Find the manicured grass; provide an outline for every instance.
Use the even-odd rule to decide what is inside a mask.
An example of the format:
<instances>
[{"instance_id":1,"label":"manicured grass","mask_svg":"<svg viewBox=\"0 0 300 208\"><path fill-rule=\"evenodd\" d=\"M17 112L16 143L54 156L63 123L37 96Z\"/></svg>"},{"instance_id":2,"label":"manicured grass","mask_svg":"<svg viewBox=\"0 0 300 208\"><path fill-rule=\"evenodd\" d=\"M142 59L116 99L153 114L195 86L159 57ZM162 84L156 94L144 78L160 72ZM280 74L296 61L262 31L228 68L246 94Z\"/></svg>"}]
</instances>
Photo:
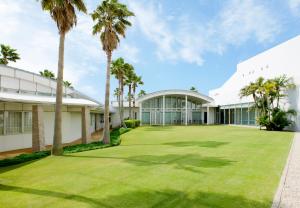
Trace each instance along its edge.
<instances>
[{"instance_id":1,"label":"manicured grass","mask_svg":"<svg viewBox=\"0 0 300 208\"><path fill-rule=\"evenodd\" d=\"M122 135L122 144L116 147L89 151L71 154L59 157L50 157L0 169L0 207L127 207L172 207L238 208L269 207L278 184L288 153L294 133L286 132L270 132L247 128L222 126L180 126L178 127L140 127Z\"/></svg>"}]
</instances>

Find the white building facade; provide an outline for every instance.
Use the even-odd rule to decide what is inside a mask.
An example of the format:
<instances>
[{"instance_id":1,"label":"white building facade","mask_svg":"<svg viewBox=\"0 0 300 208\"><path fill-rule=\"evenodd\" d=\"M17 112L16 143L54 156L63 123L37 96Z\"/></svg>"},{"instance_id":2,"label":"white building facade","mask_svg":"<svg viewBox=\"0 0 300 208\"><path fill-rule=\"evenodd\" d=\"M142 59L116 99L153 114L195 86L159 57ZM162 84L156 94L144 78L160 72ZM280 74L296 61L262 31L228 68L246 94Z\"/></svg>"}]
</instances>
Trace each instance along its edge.
<instances>
[{"instance_id":1,"label":"white building facade","mask_svg":"<svg viewBox=\"0 0 300 208\"><path fill-rule=\"evenodd\" d=\"M0 152L19 149L32 148L38 151L42 146L51 145L53 141L54 125L55 98L56 84L55 80L46 78L30 72L2 65L0 65ZM62 129L63 143L69 143L79 139L83 139L88 142L93 132L102 128L103 122L103 118L101 104L96 101L69 87L64 87L64 91L62 115Z\"/></svg>"},{"instance_id":2,"label":"white building facade","mask_svg":"<svg viewBox=\"0 0 300 208\"><path fill-rule=\"evenodd\" d=\"M297 87L287 92L288 96L281 102L285 109L293 109L297 111L297 115L295 119L295 125L290 128L293 130L300 130L300 60L299 56L300 48L300 35L294 38L238 64L236 71L220 88L209 91L209 97L200 93L186 90L165 90L151 93L141 98L137 99L136 108L132 110L137 114L130 117L140 119L142 125L185 125L208 124L223 124L246 125L256 125L257 112L252 108L253 104L253 97L240 98L239 93L242 88L260 77L267 79L278 77L284 75L292 78ZM126 102L124 115L128 115L128 105ZM117 103L114 101L113 106L117 108ZM115 121L119 124L119 120Z\"/></svg>"}]
</instances>

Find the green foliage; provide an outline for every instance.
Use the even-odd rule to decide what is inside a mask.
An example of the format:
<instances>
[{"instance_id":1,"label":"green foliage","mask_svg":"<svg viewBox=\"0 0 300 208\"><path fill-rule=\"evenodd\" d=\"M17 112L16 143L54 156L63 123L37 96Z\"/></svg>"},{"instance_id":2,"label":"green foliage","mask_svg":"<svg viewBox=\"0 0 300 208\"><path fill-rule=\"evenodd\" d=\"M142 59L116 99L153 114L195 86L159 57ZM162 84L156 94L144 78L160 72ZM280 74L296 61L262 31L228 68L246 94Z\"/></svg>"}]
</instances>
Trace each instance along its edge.
<instances>
[{"instance_id":1,"label":"green foliage","mask_svg":"<svg viewBox=\"0 0 300 208\"><path fill-rule=\"evenodd\" d=\"M284 129L284 127L289 126L294 123L290 119L288 115L295 115L295 111L292 110L286 111L280 108L280 100L287 96L286 91L295 87L295 86L291 78L289 78L285 75L283 75L272 79L265 80L263 77L259 77L256 81L251 83L240 90L240 98L245 97L252 96L254 103L254 107L259 111L259 116L257 120L260 126L264 126L268 130L275 130L280 131Z\"/></svg>"},{"instance_id":2,"label":"green foliage","mask_svg":"<svg viewBox=\"0 0 300 208\"><path fill-rule=\"evenodd\" d=\"M67 146L63 148L64 153L73 153L86 151L105 148L113 146L117 146L121 144L121 140L120 135L130 131L132 129L130 128L118 128L120 129L116 129L112 130L110 134L111 138L111 143L109 144L105 144L101 141L97 142L93 142L88 144L79 144L75 145ZM46 150L48 151L42 151L33 153L23 154L16 156L12 158L8 158L1 160L0 161L0 167L10 166L38 159L51 155L51 150Z\"/></svg>"},{"instance_id":3,"label":"green foliage","mask_svg":"<svg viewBox=\"0 0 300 208\"><path fill-rule=\"evenodd\" d=\"M139 126L140 126L140 120L135 120L131 119L133 120L126 120L124 121L126 126L129 128L135 128Z\"/></svg>"},{"instance_id":4,"label":"green foliage","mask_svg":"<svg viewBox=\"0 0 300 208\"><path fill-rule=\"evenodd\" d=\"M51 71L47 69L43 69L45 70L39 72L41 76L52 79L56 80L54 79L56 79L55 76L54 72Z\"/></svg>"},{"instance_id":5,"label":"green foliage","mask_svg":"<svg viewBox=\"0 0 300 208\"><path fill-rule=\"evenodd\" d=\"M41 151L39 152L24 154L19 155L12 158L8 158L1 160L0 161L0 167L11 166L9 165L14 165L30 161L42 158L50 155L52 153L49 151Z\"/></svg>"},{"instance_id":6,"label":"green foliage","mask_svg":"<svg viewBox=\"0 0 300 208\"><path fill-rule=\"evenodd\" d=\"M9 61L15 62L20 59L19 55L16 51L16 49L14 49L7 45L1 44L0 47L1 48L0 55L0 64L2 64L6 65L10 62Z\"/></svg>"}]
</instances>

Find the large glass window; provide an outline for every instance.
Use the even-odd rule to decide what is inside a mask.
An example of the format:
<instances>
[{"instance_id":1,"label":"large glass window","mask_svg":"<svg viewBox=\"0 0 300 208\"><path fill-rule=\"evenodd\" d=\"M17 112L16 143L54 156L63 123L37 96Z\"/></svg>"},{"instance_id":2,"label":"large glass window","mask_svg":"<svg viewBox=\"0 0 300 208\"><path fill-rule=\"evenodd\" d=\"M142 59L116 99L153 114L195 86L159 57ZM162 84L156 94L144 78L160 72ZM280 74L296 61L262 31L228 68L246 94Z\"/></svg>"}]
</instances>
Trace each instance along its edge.
<instances>
[{"instance_id":1,"label":"large glass window","mask_svg":"<svg viewBox=\"0 0 300 208\"><path fill-rule=\"evenodd\" d=\"M8 112L8 116L6 122L6 134L12 134L21 133L22 131L22 112Z\"/></svg>"},{"instance_id":2,"label":"large glass window","mask_svg":"<svg viewBox=\"0 0 300 208\"><path fill-rule=\"evenodd\" d=\"M31 132L32 130L32 112L24 112L24 132Z\"/></svg>"}]
</instances>

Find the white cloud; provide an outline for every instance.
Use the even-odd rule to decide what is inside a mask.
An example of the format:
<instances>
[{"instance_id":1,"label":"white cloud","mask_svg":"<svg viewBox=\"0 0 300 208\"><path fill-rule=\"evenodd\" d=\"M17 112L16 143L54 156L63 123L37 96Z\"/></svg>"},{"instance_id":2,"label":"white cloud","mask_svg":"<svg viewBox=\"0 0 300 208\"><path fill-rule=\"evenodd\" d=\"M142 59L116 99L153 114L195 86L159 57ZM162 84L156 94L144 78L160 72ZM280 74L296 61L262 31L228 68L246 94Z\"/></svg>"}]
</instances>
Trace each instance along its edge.
<instances>
[{"instance_id":1,"label":"white cloud","mask_svg":"<svg viewBox=\"0 0 300 208\"><path fill-rule=\"evenodd\" d=\"M160 59L165 59L174 61L181 60L188 63L193 63L198 65L202 65L204 61L203 56L204 52L212 52L220 54L230 45L240 45L251 39L253 39L260 43L267 41L272 41L275 36L280 32L280 23L268 8L259 1L255 0L234 0L226 1L222 9L208 22L203 22L197 21L192 17L185 15L169 18L170 15L166 15L161 4L159 3L140 1L134 0L128 1L129 7L133 10L136 15L136 21L139 28L146 37L156 45L156 53Z\"/></svg>"},{"instance_id":2,"label":"white cloud","mask_svg":"<svg viewBox=\"0 0 300 208\"><path fill-rule=\"evenodd\" d=\"M280 25L278 21L275 17L267 7L257 1L251 0L233 0L226 4L222 12L218 21L220 21L220 33L223 37L225 42L231 44L240 44L244 42L253 37L259 42L272 41L274 37L280 30Z\"/></svg>"},{"instance_id":3,"label":"white cloud","mask_svg":"<svg viewBox=\"0 0 300 208\"><path fill-rule=\"evenodd\" d=\"M290 0L288 1L289 5L290 8L293 13L293 14L298 15L299 15L300 11L300 0Z\"/></svg>"}]
</instances>

